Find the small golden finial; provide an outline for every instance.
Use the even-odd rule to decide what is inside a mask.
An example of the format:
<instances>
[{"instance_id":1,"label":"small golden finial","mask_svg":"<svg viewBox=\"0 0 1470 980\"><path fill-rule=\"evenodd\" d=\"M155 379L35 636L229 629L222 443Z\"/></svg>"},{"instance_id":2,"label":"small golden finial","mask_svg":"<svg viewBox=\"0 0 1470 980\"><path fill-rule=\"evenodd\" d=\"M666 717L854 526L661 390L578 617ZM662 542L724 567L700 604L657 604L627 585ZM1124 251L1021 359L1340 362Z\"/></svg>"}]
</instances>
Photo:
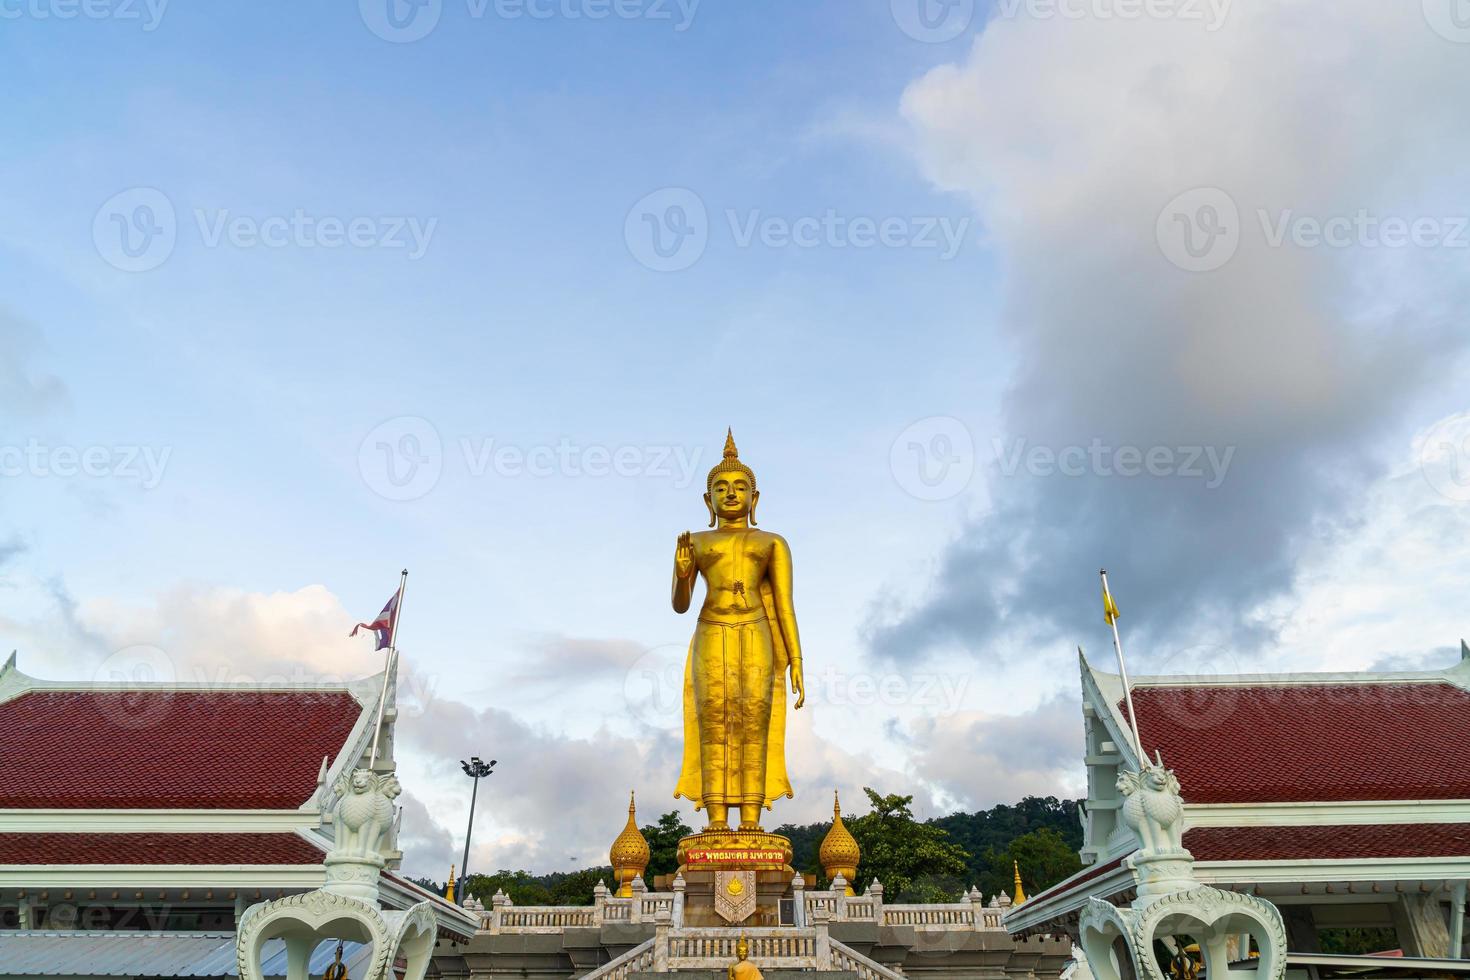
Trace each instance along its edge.
<instances>
[{"instance_id":1,"label":"small golden finial","mask_svg":"<svg viewBox=\"0 0 1470 980\"><path fill-rule=\"evenodd\" d=\"M455 866L451 865L446 894L446 900L451 903L455 903Z\"/></svg>"},{"instance_id":2,"label":"small golden finial","mask_svg":"<svg viewBox=\"0 0 1470 980\"><path fill-rule=\"evenodd\" d=\"M733 427L727 427L727 439L724 447L723 454L724 458L729 459L738 458L738 453L736 444L733 438Z\"/></svg>"},{"instance_id":3,"label":"small golden finial","mask_svg":"<svg viewBox=\"0 0 1470 980\"><path fill-rule=\"evenodd\" d=\"M618 886L617 897L632 897L632 881L644 873L651 859L651 848L637 825L636 814L636 795L630 792L627 823L610 848L610 861L614 869L614 877Z\"/></svg>"},{"instance_id":4,"label":"small golden finial","mask_svg":"<svg viewBox=\"0 0 1470 980\"><path fill-rule=\"evenodd\" d=\"M1020 906L1028 900L1023 888L1021 875L1019 869L1018 861L1013 861L1014 875L1014 887L1013 906Z\"/></svg>"},{"instance_id":5,"label":"small golden finial","mask_svg":"<svg viewBox=\"0 0 1470 980\"><path fill-rule=\"evenodd\" d=\"M860 846L842 821L839 794L834 790L834 822L819 847L819 862L829 880L835 879L840 873L847 883L846 893L850 895L854 894L853 885L861 857Z\"/></svg>"}]
</instances>

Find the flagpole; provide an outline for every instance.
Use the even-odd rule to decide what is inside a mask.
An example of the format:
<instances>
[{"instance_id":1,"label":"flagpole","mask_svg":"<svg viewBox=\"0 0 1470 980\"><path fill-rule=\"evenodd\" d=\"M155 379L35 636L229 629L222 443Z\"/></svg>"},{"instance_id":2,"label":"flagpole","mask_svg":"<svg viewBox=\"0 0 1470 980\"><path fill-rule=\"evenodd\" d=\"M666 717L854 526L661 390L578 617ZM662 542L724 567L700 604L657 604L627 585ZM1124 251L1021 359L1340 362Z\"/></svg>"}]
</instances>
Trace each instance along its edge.
<instances>
[{"instance_id":1,"label":"flagpole","mask_svg":"<svg viewBox=\"0 0 1470 980\"><path fill-rule=\"evenodd\" d=\"M376 769L379 744L388 688L397 661L396 636L401 616L408 572L405 568L401 573L400 585L394 604L394 613L390 624L389 651L386 663L378 707L370 757L370 769Z\"/></svg>"},{"instance_id":2,"label":"flagpole","mask_svg":"<svg viewBox=\"0 0 1470 980\"><path fill-rule=\"evenodd\" d=\"M1131 691L1131 683L1127 672L1126 663L1117 624L1117 617L1114 605L1108 612L1107 619L1112 629L1115 649L1117 656L1131 731L1140 769L1149 763L1143 748ZM1104 569L1100 571L1105 598L1111 603L1111 595L1108 585L1107 571Z\"/></svg>"}]
</instances>

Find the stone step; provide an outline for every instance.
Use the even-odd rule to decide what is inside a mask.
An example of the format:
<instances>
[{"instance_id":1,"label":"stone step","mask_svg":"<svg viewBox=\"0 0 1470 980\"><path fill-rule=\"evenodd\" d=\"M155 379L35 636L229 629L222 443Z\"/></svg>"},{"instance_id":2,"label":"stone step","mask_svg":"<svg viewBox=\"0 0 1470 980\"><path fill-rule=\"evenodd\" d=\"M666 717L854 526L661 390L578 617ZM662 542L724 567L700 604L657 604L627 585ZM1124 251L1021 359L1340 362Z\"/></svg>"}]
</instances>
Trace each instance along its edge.
<instances>
[{"instance_id":1,"label":"stone step","mask_svg":"<svg viewBox=\"0 0 1470 980\"><path fill-rule=\"evenodd\" d=\"M858 974L854 971L830 970L826 971L771 968L761 970L765 980L814 980L818 978L825 980L858 980ZM665 980L670 976L676 976L684 980L727 980L727 969L680 969L661 974L650 971L629 973L628 980Z\"/></svg>"}]
</instances>

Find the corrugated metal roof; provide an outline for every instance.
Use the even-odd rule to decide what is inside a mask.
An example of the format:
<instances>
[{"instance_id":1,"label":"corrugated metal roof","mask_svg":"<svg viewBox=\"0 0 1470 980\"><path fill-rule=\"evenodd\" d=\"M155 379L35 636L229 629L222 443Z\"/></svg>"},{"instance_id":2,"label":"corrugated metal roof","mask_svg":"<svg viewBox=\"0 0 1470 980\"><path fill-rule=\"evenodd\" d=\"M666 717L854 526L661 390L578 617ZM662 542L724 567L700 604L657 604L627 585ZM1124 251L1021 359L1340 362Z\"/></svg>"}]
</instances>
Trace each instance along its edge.
<instances>
[{"instance_id":1,"label":"corrugated metal roof","mask_svg":"<svg viewBox=\"0 0 1470 980\"><path fill-rule=\"evenodd\" d=\"M31 976L236 977L235 934L188 932L166 933L64 931L0 931L0 977ZM287 971L284 944L276 940L267 943L263 951L263 971L266 977L284 977ZM334 960L335 942L324 943L316 950L308 967L313 976L322 973ZM343 959L353 973L370 957L372 947L355 943L346 943Z\"/></svg>"}]
</instances>

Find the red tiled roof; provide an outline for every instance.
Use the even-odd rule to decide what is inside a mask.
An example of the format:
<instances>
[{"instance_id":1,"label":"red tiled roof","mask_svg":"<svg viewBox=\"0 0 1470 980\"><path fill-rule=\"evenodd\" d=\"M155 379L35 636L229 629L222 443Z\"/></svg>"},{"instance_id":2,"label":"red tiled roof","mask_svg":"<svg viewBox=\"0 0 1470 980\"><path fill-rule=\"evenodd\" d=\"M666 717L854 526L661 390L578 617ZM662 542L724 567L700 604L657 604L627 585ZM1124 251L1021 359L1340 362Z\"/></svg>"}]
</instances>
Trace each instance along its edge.
<instances>
[{"instance_id":1,"label":"red tiled roof","mask_svg":"<svg viewBox=\"0 0 1470 980\"><path fill-rule=\"evenodd\" d=\"M1078 873L1070 879L1065 880L1054 885L1040 893L1030 896L1028 902L1033 903L1049 899L1066 892L1070 892L1080 886L1107 873L1117 870L1122 864L1122 857L1108 862L1095 865Z\"/></svg>"},{"instance_id":2,"label":"red tiled roof","mask_svg":"<svg viewBox=\"0 0 1470 980\"><path fill-rule=\"evenodd\" d=\"M1200 861L1281 861L1314 859L1417 858L1470 857L1470 824L1375 825L1264 827L1211 827L1186 830L1184 845Z\"/></svg>"},{"instance_id":3,"label":"red tiled roof","mask_svg":"<svg viewBox=\"0 0 1470 980\"><path fill-rule=\"evenodd\" d=\"M1465 718L1470 717L1470 692L1445 682L1231 686L1135 686L1133 695L1144 744L1150 754L1161 749L1165 764L1177 771L1188 803L1244 803L1314 801L1470 799L1470 740L1464 737Z\"/></svg>"},{"instance_id":4,"label":"red tiled roof","mask_svg":"<svg viewBox=\"0 0 1470 980\"><path fill-rule=\"evenodd\" d=\"M295 833L225 834L197 833L0 833L0 865L273 865L320 864L324 852Z\"/></svg>"},{"instance_id":5,"label":"red tiled roof","mask_svg":"<svg viewBox=\"0 0 1470 980\"><path fill-rule=\"evenodd\" d=\"M0 705L0 808L153 808L296 809L312 795L322 758L338 756L362 709L347 691L31 691Z\"/></svg>"}]
</instances>

